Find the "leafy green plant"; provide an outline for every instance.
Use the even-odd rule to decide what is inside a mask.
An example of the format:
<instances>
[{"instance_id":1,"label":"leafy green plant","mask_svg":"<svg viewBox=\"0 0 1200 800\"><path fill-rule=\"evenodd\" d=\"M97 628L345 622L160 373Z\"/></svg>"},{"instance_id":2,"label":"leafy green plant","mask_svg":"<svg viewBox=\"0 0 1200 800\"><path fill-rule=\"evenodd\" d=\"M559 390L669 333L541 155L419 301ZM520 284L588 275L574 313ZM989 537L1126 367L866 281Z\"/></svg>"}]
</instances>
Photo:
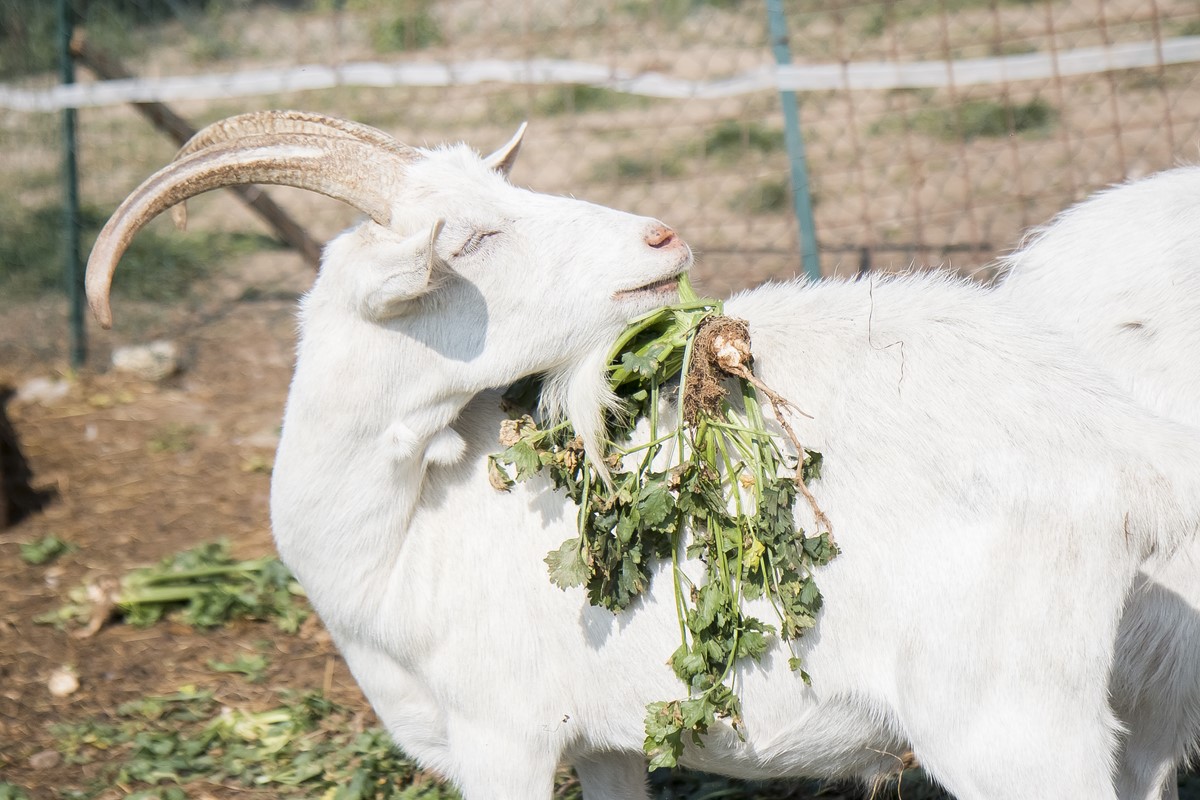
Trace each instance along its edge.
<instances>
[{"instance_id":1,"label":"leafy green plant","mask_svg":"<svg viewBox=\"0 0 1200 800\"><path fill-rule=\"evenodd\" d=\"M654 563L671 560L681 642L668 661L689 692L687 698L651 703L647 710L645 747L652 768L676 765L686 734L697 745L719 716L738 729L741 723L740 701L730 683L738 659L760 659L774 634L789 642L813 627L822 602L812 571L837 555L828 524L804 484L819 477L821 456L803 449L791 434L796 455L786 454L767 427L759 397L765 394L789 436L792 432L780 412L786 402L749 373L749 336L743 323L721 316L721 302L697 298L684 278L680 284L680 302L635 319L611 349L609 383L627 412L610 417L608 451L602 464L593 461L567 421L544 429L528 415L505 422L499 442L507 448L490 458L489 471L498 489L542 472L578 506L578 534L546 557L551 580L562 588L583 586L591 603L619 613L647 588ZM796 528L791 508L800 494L810 502L821 530L811 537ZM658 418L661 402L675 380L683 422L672 427ZM744 601L767 596L777 614L777 627L743 613ZM707 565L705 582L692 584L677 564L683 550ZM722 378L736 376L742 409L737 411L722 388ZM664 470L658 459L667 443L675 444L676 461ZM648 429L646 443L632 441L634 428L644 420ZM795 652L789 664L808 681Z\"/></svg>"},{"instance_id":2,"label":"leafy green plant","mask_svg":"<svg viewBox=\"0 0 1200 800\"><path fill-rule=\"evenodd\" d=\"M51 561L76 548L71 544L51 534L34 541L20 544L19 549L22 560L31 565L40 565Z\"/></svg>"},{"instance_id":3,"label":"leafy green plant","mask_svg":"<svg viewBox=\"0 0 1200 800\"><path fill-rule=\"evenodd\" d=\"M272 620L281 631L295 632L310 612L301 598L304 593L284 565L272 556L239 562L230 555L228 542L220 541L205 544L164 559L156 566L136 569L109 585L100 582L73 590L66 606L34 620L41 623L64 624L70 621L84 622L96 630L113 612L133 626L146 627L169 614L180 622L200 628L216 627L236 619Z\"/></svg>"}]
</instances>

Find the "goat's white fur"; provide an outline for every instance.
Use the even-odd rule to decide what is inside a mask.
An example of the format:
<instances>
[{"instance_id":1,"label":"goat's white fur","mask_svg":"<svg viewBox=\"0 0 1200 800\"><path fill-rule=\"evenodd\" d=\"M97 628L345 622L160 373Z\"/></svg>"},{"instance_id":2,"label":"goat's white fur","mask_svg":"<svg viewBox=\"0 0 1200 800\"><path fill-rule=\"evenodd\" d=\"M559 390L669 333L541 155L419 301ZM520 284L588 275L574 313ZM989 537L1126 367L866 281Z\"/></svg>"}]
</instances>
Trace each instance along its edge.
<instances>
[{"instance_id":1,"label":"goat's white fur","mask_svg":"<svg viewBox=\"0 0 1200 800\"><path fill-rule=\"evenodd\" d=\"M1105 191L1062 214L1005 261L1007 276L998 293L1074 336L1079 346L1147 408L1200 430L1200 167L1182 167ZM1123 800L1170 800L1177 797L1175 768L1200 745L1200 543L1193 538L1169 558L1146 565L1122 622L1112 689L1115 709L1130 731L1124 743L1118 785Z\"/></svg>"},{"instance_id":2,"label":"goat's white fur","mask_svg":"<svg viewBox=\"0 0 1200 800\"><path fill-rule=\"evenodd\" d=\"M1200 435L1142 410L1061 338L982 288L928 274L875 281L767 286L730 300L727 312L749 320L760 376L814 417L791 421L805 444L825 453L825 473L812 489L833 522L844 554L818 574L827 602L818 627L798 645L814 684L804 686L779 646L736 671L745 714L745 741L722 725L683 757L689 765L734 775L875 777L892 773L907 748L961 800L1117 798L1112 781L1120 727L1107 702L1109 671L1123 603L1143 561L1189 541L1200 515ZM499 424L496 395L479 392L533 372L549 371L552 398L594 442L603 402L602 354L639 301L619 301L615 293L668 275L686 265L686 247L648 248L647 231L656 221L513 188L462 147L426 153L396 196L395 231L366 222L329 245L319 279L303 304L298 359L273 480L272 519L280 554L302 582L379 716L405 751L451 779L468 798L547 798L560 759L576 765L588 799L646 796L641 731L647 702L678 697L682 688L665 662L678 634L669 577L661 566L646 597L621 616L589 606L581 590L559 591L547 579L543 556L576 530L572 507L536 480L502 496L489 487L484 463ZM460 249L482 231L500 231L465 256ZM428 234L439 219L446 222L431 260Z\"/></svg>"}]
</instances>

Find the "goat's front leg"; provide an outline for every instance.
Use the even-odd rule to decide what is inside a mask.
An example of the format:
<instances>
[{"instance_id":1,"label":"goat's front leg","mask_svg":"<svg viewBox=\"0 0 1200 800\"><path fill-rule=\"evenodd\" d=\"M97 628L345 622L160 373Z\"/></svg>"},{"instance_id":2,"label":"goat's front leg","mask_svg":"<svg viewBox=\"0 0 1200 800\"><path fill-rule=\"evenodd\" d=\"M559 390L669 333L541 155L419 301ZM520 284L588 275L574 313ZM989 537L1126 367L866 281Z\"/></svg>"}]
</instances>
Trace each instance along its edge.
<instances>
[{"instance_id":1,"label":"goat's front leg","mask_svg":"<svg viewBox=\"0 0 1200 800\"><path fill-rule=\"evenodd\" d=\"M480 727L475 721L463 720L449 726L449 752L455 761L448 774L465 800L549 800L552 795L559 754L547 747L514 735L512 731L495 731Z\"/></svg>"},{"instance_id":2,"label":"goat's front leg","mask_svg":"<svg viewBox=\"0 0 1200 800\"><path fill-rule=\"evenodd\" d=\"M613 752L602 752L574 758L573 764L580 781L584 800L648 800L647 767L643 753Z\"/></svg>"}]
</instances>

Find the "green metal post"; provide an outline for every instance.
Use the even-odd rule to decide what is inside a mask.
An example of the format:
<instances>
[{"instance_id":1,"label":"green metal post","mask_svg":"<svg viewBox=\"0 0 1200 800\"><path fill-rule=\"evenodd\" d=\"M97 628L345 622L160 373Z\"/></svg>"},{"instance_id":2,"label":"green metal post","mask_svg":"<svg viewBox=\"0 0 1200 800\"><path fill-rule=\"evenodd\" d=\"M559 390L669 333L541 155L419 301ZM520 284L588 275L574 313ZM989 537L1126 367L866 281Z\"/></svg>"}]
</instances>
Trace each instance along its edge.
<instances>
[{"instance_id":1,"label":"green metal post","mask_svg":"<svg viewBox=\"0 0 1200 800\"><path fill-rule=\"evenodd\" d=\"M84 309L83 277L80 256L80 216L76 151L76 109L67 107L62 113L62 150L64 253L64 278L68 294L70 335L70 364L77 369L86 363L87 349ZM61 84L75 83L74 64L70 51L70 42L74 25L73 11L70 0L58 0L59 55Z\"/></svg>"},{"instance_id":2,"label":"green metal post","mask_svg":"<svg viewBox=\"0 0 1200 800\"><path fill-rule=\"evenodd\" d=\"M781 91L780 95L785 127L785 142L790 161L794 211L800 232L802 263L806 275L815 280L821 277L819 257L816 239L807 163L804 144L800 128L798 104L796 93L791 91ZM792 61L785 18L781 0L766 0L769 34L775 59L778 65L789 65Z\"/></svg>"}]
</instances>

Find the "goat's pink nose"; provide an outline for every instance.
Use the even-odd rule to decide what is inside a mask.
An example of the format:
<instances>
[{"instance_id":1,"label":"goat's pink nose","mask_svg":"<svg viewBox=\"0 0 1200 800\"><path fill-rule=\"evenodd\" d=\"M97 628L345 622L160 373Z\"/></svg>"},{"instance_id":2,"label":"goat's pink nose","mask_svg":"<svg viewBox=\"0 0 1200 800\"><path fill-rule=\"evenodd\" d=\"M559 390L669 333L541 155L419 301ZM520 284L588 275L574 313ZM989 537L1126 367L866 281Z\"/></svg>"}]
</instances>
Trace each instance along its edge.
<instances>
[{"instance_id":1,"label":"goat's pink nose","mask_svg":"<svg viewBox=\"0 0 1200 800\"><path fill-rule=\"evenodd\" d=\"M669 246L678 241L678 237L672 229L662 224L653 225L647 232L645 238L646 243L652 248L659 249Z\"/></svg>"}]
</instances>

